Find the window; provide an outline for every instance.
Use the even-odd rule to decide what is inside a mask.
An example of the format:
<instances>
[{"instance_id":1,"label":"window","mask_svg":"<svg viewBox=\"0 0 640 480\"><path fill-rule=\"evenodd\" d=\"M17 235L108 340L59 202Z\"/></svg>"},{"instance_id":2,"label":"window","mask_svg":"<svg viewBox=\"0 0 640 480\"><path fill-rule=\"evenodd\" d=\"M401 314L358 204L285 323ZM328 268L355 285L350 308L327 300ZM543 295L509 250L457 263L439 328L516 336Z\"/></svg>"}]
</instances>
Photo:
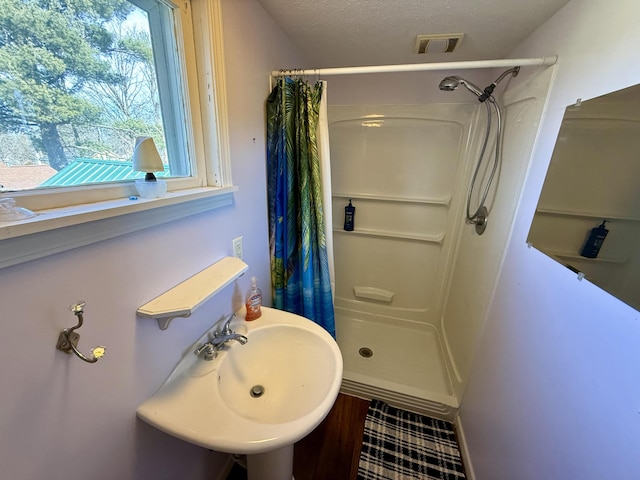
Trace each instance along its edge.
<instances>
[{"instance_id":1,"label":"window","mask_svg":"<svg viewBox=\"0 0 640 480\"><path fill-rule=\"evenodd\" d=\"M220 0L3 0L0 12L0 184L18 169L25 170L34 184L0 191L0 198L14 197L18 205L38 212L36 217L5 224L0 221L0 268L180 218L231 203L235 188L231 184L222 52ZM152 135L164 159L169 193L164 198L135 200L134 181L104 173L108 168L129 170L133 148L133 138ZM76 162L91 172L74 181L47 184L48 180Z\"/></svg>"},{"instance_id":2,"label":"window","mask_svg":"<svg viewBox=\"0 0 640 480\"><path fill-rule=\"evenodd\" d=\"M204 128L217 128L215 105L201 100L199 93L207 94L207 82L198 80L196 62L207 64L208 52L195 47L211 42L198 42L193 30L191 3L183 0L179 4L163 0L89 0L81 2L40 0L7 0L7 6L0 10L0 185L0 189L18 198L21 205L37 210L125 196L132 178L142 175L131 170L131 160L135 138L139 136L153 136L166 168L159 175L168 178L170 190L209 185L222 186L224 176L216 157L218 143L205 144ZM206 0L194 0L200 14L208 9ZM211 29L204 28L198 35L208 35ZM201 93L199 83L205 87Z\"/></svg>"}]
</instances>

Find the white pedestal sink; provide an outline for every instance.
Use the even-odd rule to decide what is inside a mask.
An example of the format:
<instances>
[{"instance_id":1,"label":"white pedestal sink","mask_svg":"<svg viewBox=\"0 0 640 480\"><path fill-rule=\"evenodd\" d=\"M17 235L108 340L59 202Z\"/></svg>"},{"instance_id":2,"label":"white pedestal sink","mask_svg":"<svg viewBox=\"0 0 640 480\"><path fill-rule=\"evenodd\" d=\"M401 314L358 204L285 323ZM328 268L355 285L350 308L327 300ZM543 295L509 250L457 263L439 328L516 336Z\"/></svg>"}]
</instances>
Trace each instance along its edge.
<instances>
[{"instance_id":1,"label":"white pedestal sink","mask_svg":"<svg viewBox=\"0 0 640 480\"><path fill-rule=\"evenodd\" d=\"M244 312L240 312L231 325L231 329L248 337L247 345L230 342L213 361L205 361L190 353L185 356L159 390L148 400L139 406L137 413L142 420L165 432L189 442L217 451L238 454L247 454L249 480L290 480L292 476L293 444L311 432L326 417L338 394L342 378L343 362L337 343L323 328L303 317L278 310L264 307L262 317L252 322L244 322ZM206 342L206 334L197 344Z\"/></svg>"}]
</instances>

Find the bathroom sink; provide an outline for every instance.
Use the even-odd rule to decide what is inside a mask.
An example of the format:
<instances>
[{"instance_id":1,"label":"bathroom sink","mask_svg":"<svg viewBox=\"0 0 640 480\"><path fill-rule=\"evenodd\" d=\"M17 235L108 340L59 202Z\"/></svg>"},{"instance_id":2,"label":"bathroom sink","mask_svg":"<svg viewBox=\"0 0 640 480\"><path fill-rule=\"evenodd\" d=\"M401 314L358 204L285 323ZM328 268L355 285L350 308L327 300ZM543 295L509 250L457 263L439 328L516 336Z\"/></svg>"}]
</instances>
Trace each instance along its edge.
<instances>
[{"instance_id":1,"label":"bathroom sink","mask_svg":"<svg viewBox=\"0 0 640 480\"><path fill-rule=\"evenodd\" d=\"M217 451L239 454L259 454L292 445L312 431L325 417L335 401L341 384L343 364L338 346L332 337L320 326L300 316L263 306L261 318L251 322L244 321L244 310L230 323L233 330L246 336L249 340L245 345L235 342L229 342L213 361L205 361L189 351L158 391L137 409L138 416L158 429L189 442ZM197 344L206 342L206 334Z\"/></svg>"}]
</instances>

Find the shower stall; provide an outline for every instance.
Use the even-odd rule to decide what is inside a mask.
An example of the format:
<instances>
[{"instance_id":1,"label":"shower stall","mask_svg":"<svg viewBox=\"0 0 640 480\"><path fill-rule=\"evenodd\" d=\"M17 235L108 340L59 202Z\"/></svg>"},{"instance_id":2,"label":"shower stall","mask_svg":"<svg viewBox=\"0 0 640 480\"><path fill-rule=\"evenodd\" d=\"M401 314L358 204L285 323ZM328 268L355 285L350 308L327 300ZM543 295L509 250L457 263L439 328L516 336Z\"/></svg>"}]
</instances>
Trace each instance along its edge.
<instances>
[{"instance_id":1,"label":"shower stall","mask_svg":"<svg viewBox=\"0 0 640 480\"><path fill-rule=\"evenodd\" d=\"M441 339L437 327L445 297L447 275L459 227L460 189L466 176L465 159L473 148L472 131L477 108L474 104L461 105L406 105L330 106L329 110L334 228L334 254L336 285L334 297L337 335L345 363L343 388L359 395L395 397L419 399L444 416L457 406L446 370ZM350 201L356 208L354 232L343 231L344 206Z\"/></svg>"},{"instance_id":2,"label":"shower stall","mask_svg":"<svg viewBox=\"0 0 640 480\"><path fill-rule=\"evenodd\" d=\"M446 75L455 75L485 86L513 64L504 63L496 70L464 70L391 74L339 75L328 80L328 111L331 172L333 253L335 269L334 297L337 340L344 358L343 392L366 398L378 398L396 406L452 420L455 416L473 363L475 348L488 312L503 258L553 72L549 64L522 69L514 82L504 81L494 94L502 109L504 137L502 155L493 184L485 200L490 216L483 236L467 223L467 194L482 147L486 114L484 105L462 88L455 92L440 91L439 84ZM344 231L345 206L350 202L356 207L353 231ZM476 172L483 187L491 173L491 161ZM482 188L478 188L472 200L476 205L481 198ZM493 154L495 144L489 144L488 153Z\"/></svg>"}]
</instances>

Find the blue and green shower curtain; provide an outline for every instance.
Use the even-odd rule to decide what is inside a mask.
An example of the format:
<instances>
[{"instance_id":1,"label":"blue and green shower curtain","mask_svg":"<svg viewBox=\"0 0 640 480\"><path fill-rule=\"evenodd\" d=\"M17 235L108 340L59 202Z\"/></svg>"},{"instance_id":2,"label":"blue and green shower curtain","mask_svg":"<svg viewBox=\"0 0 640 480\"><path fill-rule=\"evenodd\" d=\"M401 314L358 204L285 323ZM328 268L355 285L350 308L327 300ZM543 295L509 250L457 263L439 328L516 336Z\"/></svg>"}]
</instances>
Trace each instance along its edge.
<instances>
[{"instance_id":1,"label":"blue and green shower curtain","mask_svg":"<svg viewBox=\"0 0 640 480\"><path fill-rule=\"evenodd\" d=\"M271 273L274 307L301 315L321 325L335 337L335 327L322 200L321 174L316 134L317 130L322 87L320 82L313 87L303 80L284 77L277 82L267 100L267 172Z\"/></svg>"}]
</instances>

